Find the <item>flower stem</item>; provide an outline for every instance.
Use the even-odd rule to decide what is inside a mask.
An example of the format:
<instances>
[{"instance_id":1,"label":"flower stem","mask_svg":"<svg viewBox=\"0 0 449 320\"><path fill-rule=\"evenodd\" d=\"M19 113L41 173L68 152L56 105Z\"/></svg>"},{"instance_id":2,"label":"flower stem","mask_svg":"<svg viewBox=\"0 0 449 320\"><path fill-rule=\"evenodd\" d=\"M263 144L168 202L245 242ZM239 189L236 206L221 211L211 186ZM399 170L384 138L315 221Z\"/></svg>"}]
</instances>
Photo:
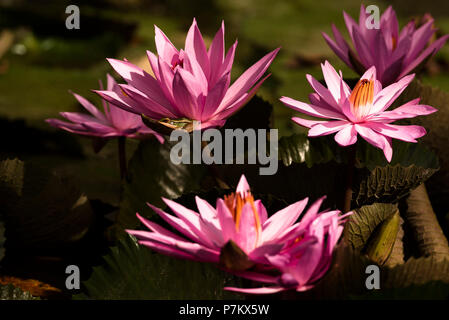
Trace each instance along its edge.
<instances>
[{"instance_id":1,"label":"flower stem","mask_svg":"<svg viewBox=\"0 0 449 320\"><path fill-rule=\"evenodd\" d=\"M349 212L351 208L351 204L353 189L352 191L353 178L355 169L356 155L356 144L353 145L348 148L348 160L346 176L346 184L344 197L343 204L343 213Z\"/></svg>"},{"instance_id":2,"label":"flower stem","mask_svg":"<svg viewBox=\"0 0 449 320\"><path fill-rule=\"evenodd\" d=\"M120 178L123 183L123 181L127 175L127 171L126 152L126 137L119 137L118 140L118 154L119 160Z\"/></svg>"}]
</instances>

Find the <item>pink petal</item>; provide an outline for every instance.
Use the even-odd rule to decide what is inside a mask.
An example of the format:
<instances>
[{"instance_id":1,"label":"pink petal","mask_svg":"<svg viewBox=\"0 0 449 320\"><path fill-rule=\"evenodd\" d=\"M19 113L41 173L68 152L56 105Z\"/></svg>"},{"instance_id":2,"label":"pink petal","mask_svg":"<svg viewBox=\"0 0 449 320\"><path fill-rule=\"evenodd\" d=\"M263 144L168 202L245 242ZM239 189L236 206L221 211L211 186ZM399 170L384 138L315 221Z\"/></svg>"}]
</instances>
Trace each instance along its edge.
<instances>
[{"instance_id":1,"label":"pink petal","mask_svg":"<svg viewBox=\"0 0 449 320\"><path fill-rule=\"evenodd\" d=\"M151 97L151 100L162 106L166 109L173 111L173 109L169 101L165 96L162 91L157 80L140 68L126 61L122 61L114 59L107 59L111 65L123 78L127 83L148 96Z\"/></svg>"},{"instance_id":2,"label":"pink petal","mask_svg":"<svg viewBox=\"0 0 449 320\"><path fill-rule=\"evenodd\" d=\"M220 109L225 109L239 98L250 89L251 89L256 82L260 79L272 62L279 50L279 48L271 52L266 55L257 62L243 73L231 86L228 90L220 106Z\"/></svg>"},{"instance_id":3,"label":"pink petal","mask_svg":"<svg viewBox=\"0 0 449 320\"><path fill-rule=\"evenodd\" d=\"M330 122L320 123L315 125L309 130L308 135L309 137L313 137L327 135L334 133L343 129L349 126L351 126L351 123L347 121L328 121Z\"/></svg>"},{"instance_id":4,"label":"pink petal","mask_svg":"<svg viewBox=\"0 0 449 320\"><path fill-rule=\"evenodd\" d=\"M311 86L315 91L327 104L333 108L330 110L338 113L340 110L340 108L338 104L338 101L340 97L340 93L339 92L337 96L333 96L333 95L330 90L326 88L318 81L312 76L309 74L307 74L306 77L308 81Z\"/></svg>"},{"instance_id":5,"label":"pink petal","mask_svg":"<svg viewBox=\"0 0 449 320\"><path fill-rule=\"evenodd\" d=\"M347 44L345 45L340 44L342 43L337 43L332 40L326 33L322 32L322 35L326 42L329 46L335 53L338 57L350 67L352 68L352 64L350 61L348 51L349 53L349 47L348 49ZM338 42L337 38L334 31L334 36Z\"/></svg>"},{"instance_id":6,"label":"pink petal","mask_svg":"<svg viewBox=\"0 0 449 320\"><path fill-rule=\"evenodd\" d=\"M397 120L407 118L413 118L417 116L431 114L439 110L427 105L421 105L412 103L418 101L419 103L419 98L418 98L410 102L391 111L385 111L372 118L378 120L386 119L387 120Z\"/></svg>"},{"instance_id":7,"label":"pink petal","mask_svg":"<svg viewBox=\"0 0 449 320\"><path fill-rule=\"evenodd\" d=\"M354 41L353 30L358 28L358 24L355 22L353 18L344 11L343 10L343 14L346 26L352 41L354 44Z\"/></svg>"},{"instance_id":8,"label":"pink petal","mask_svg":"<svg viewBox=\"0 0 449 320\"><path fill-rule=\"evenodd\" d=\"M225 242L224 242L221 228L217 213L215 208L211 206L208 202L198 197L195 197L196 202L198 209L200 213L200 218L202 222L208 227L208 232L213 232L214 234L213 242L218 246L222 246Z\"/></svg>"},{"instance_id":9,"label":"pink petal","mask_svg":"<svg viewBox=\"0 0 449 320\"><path fill-rule=\"evenodd\" d=\"M261 200L255 200L254 203L257 211L259 215L260 221L262 225L264 224L268 217L267 211Z\"/></svg>"},{"instance_id":10,"label":"pink petal","mask_svg":"<svg viewBox=\"0 0 449 320\"><path fill-rule=\"evenodd\" d=\"M60 115L65 118L72 122L77 123L89 123L91 122L96 123L100 123L100 120L90 115L81 113L71 112L60 112Z\"/></svg>"},{"instance_id":11,"label":"pink petal","mask_svg":"<svg viewBox=\"0 0 449 320\"><path fill-rule=\"evenodd\" d=\"M449 37L449 35L445 35L440 38L434 42L427 48L414 60L410 62L407 66L401 73L398 78L400 78L410 73L411 72L429 56L433 55L442 47Z\"/></svg>"},{"instance_id":12,"label":"pink petal","mask_svg":"<svg viewBox=\"0 0 449 320\"><path fill-rule=\"evenodd\" d=\"M235 113L247 103L251 100L253 96L254 96L261 85L271 74L268 74L257 83L254 86L248 93L245 93L233 103L223 110L222 107L223 104L219 105L221 106L216 110L214 117L218 117L224 119L225 119L229 117Z\"/></svg>"},{"instance_id":13,"label":"pink petal","mask_svg":"<svg viewBox=\"0 0 449 320\"><path fill-rule=\"evenodd\" d=\"M197 258L201 261L217 263L218 261L218 252L208 249L208 248L198 244L185 241L179 241L175 239L165 236L161 234L153 233L148 233L145 238L149 239L144 241L151 241L149 242L157 243L168 246L186 253L191 255Z\"/></svg>"},{"instance_id":14,"label":"pink petal","mask_svg":"<svg viewBox=\"0 0 449 320\"><path fill-rule=\"evenodd\" d=\"M203 38L199 29L197 25L196 19L194 19L192 24L188 32L185 43L185 50L189 56L194 58L198 62L202 69L205 75L208 76L210 72L210 68L208 55L206 49Z\"/></svg>"},{"instance_id":15,"label":"pink petal","mask_svg":"<svg viewBox=\"0 0 449 320\"><path fill-rule=\"evenodd\" d=\"M300 224L303 227L307 227L317 216L319 212L319 210L323 202L326 198L326 196L323 196L314 202L309 208L301 219Z\"/></svg>"},{"instance_id":16,"label":"pink petal","mask_svg":"<svg viewBox=\"0 0 449 320\"><path fill-rule=\"evenodd\" d=\"M262 238L264 243L270 241L274 240L279 235L287 228L291 226L298 218L307 204L308 198L302 200L290 205L274 214L266 220L262 227Z\"/></svg>"},{"instance_id":17,"label":"pink petal","mask_svg":"<svg viewBox=\"0 0 449 320\"><path fill-rule=\"evenodd\" d=\"M230 73L226 73L218 80L213 88L208 92L201 117L202 120L206 120L212 115L213 115L220 105L222 100L225 95L230 83Z\"/></svg>"},{"instance_id":18,"label":"pink petal","mask_svg":"<svg viewBox=\"0 0 449 320\"><path fill-rule=\"evenodd\" d=\"M415 139L419 138L425 135L426 131L424 127L412 125L394 125L381 123L377 123L373 122L374 123L364 124L368 127L383 135L408 142L417 142Z\"/></svg>"},{"instance_id":19,"label":"pink petal","mask_svg":"<svg viewBox=\"0 0 449 320\"><path fill-rule=\"evenodd\" d=\"M173 87L173 95L178 107L184 116L190 119L194 119L199 120L198 113L198 108L195 94L192 89L192 87L188 85L189 81L184 79L184 77L187 77L187 73L182 73L178 69L174 76Z\"/></svg>"},{"instance_id":20,"label":"pink petal","mask_svg":"<svg viewBox=\"0 0 449 320\"><path fill-rule=\"evenodd\" d=\"M157 56L153 53L150 51L148 50L146 51L149 62L154 75L155 75L156 79L160 81L159 66L158 60Z\"/></svg>"},{"instance_id":21,"label":"pink petal","mask_svg":"<svg viewBox=\"0 0 449 320\"><path fill-rule=\"evenodd\" d=\"M52 126L61 129L65 130L69 132L74 133L87 135L90 133L86 132L86 128L79 124L75 124L60 120L61 119L46 119L45 121Z\"/></svg>"},{"instance_id":22,"label":"pink petal","mask_svg":"<svg viewBox=\"0 0 449 320\"><path fill-rule=\"evenodd\" d=\"M118 95L121 90L128 96L128 101L132 100L134 101L133 105L137 105L142 106L145 110L144 114L150 116L151 114L151 118L157 119L157 120L165 117L176 118L176 114L174 113L172 108L167 108L154 100L151 97L132 86L124 84L120 84L116 92Z\"/></svg>"},{"instance_id":23,"label":"pink petal","mask_svg":"<svg viewBox=\"0 0 449 320\"><path fill-rule=\"evenodd\" d=\"M150 241L146 241L144 240L142 241L138 241L139 244L150 248L156 252L166 255L181 259L184 259L197 261L199 259L197 258L191 254L184 252L173 247L168 245L163 244Z\"/></svg>"},{"instance_id":24,"label":"pink petal","mask_svg":"<svg viewBox=\"0 0 449 320\"><path fill-rule=\"evenodd\" d=\"M217 216L220 223L222 234L224 244L225 243L226 243L230 240L234 240L235 242L236 226L233 217L225 203L222 199L218 199L217 202Z\"/></svg>"},{"instance_id":25,"label":"pink petal","mask_svg":"<svg viewBox=\"0 0 449 320\"><path fill-rule=\"evenodd\" d=\"M374 102L370 114L374 114L385 111L400 95L410 83L413 79L415 75L414 74L407 76L385 88L374 97Z\"/></svg>"},{"instance_id":26,"label":"pink petal","mask_svg":"<svg viewBox=\"0 0 449 320\"><path fill-rule=\"evenodd\" d=\"M173 60L173 57L178 55L179 53L178 51L171 42L168 38L163 32L163 31L156 26L154 26L155 28L155 41L158 54L162 59L169 63Z\"/></svg>"},{"instance_id":27,"label":"pink petal","mask_svg":"<svg viewBox=\"0 0 449 320\"><path fill-rule=\"evenodd\" d=\"M242 250L244 250L247 254L251 252L258 244L258 229L255 218L255 214L250 203L246 203L243 207L241 212L240 219L238 227L238 231L236 234L235 240Z\"/></svg>"},{"instance_id":28,"label":"pink petal","mask_svg":"<svg viewBox=\"0 0 449 320\"><path fill-rule=\"evenodd\" d=\"M288 97L282 97L280 99L281 102L290 107L302 113L312 116L323 118L327 118L343 120L346 119L344 115L334 110L326 109L322 107L304 103L293 99Z\"/></svg>"},{"instance_id":29,"label":"pink petal","mask_svg":"<svg viewBox=\"0 0 449 320\"><path fill-rule=\"evenodd\" d=\"M181 241L185 241L185 239L162 227L156 223L148 220L144 218L137 213L136 215L139 220L149 229L154 232L159 233L164 235ZM129 233L131 231L136 231L134 230L125 230Z\"/></svg>"},{"instance_id":30,"label":"pink petal","mask_svg":"<svg viewBox=\"0 0 449 320\"><path fill-rule=\"evenodd\" d=\"M74 96L83 107L88 111L96 118L103 123L106 123L107 121L104 114L99 110L91 103L88 100L81 96L75 93L73 93Z\"/></svg>"},{"instance_id":31,"label":"pink petal","mask_svg":"<svg viewBox=\"0 0 449 320\"><path fill-rule=\"evenodd\" d=\"M366 42L364 37L360 34L359 29L354 27L352 33L354 39L353 43L355 48L358 53L358 56L360 60L365 67L369 67L373 65L374 60L371 54L371 52Z\"/></svg>"},{"instance_id":32,"label":"pink petal","mask_svg":"<svg viewBox=\"0 0 449 320\"><path fill-rule=\"evenodd\" d=\"M323 250L323 245L324 231L321 224L315 225L314 234L317 237L318 241L310 243L306 246L304 246L299 259L296 264L288 269L300 286L308 284L320 261Z\"/></svg>"},{"instance_id":33,"label":"pink petal","mask_svg":"<svg viewBox=\"0 0 449 320\"><path fill-rule=\"evenodd\" d=\"M121 108L126 111L134 113L139 115L144 114L148 115L150 117L158 117L158 114L152 113L137 103L133 100L123 95L120 95L113 91L97 90L92 90L99 95L105 100L114 105Z\"/></svg>"},{"instance_id":34,"label":"pink petal","mask_svg":"<svg viewBox=\"0 0 449 320\"><path fill-rule=\"evenodd\" d=\"M356 143L357 139L357 133L353 125L351 125L344 128L337 133L334 138L337 143L342 146L348 146L353 144Z\"/></svg>"},{"instance_id":35,"label":"pink petal","mask_svg":"<svg viewBox=\"0 0 449 320\"><path fill-rule=\"evenodd\" d=\"M152 209L164 220L174 228L181 233L192 240L199 243L206 245L212 245L209 241L204 240L205 237L203 235L199 230L199 226L196 224L192 226L193 223L188 224L183 220L165 212L158 208L148 203L146 204Z\"/></svg>"},{"instance_id":36,"label":"pink petal","mask_svg":"<svg viewBox=\"0 0 449 320\"><path fill-rule=\"evenodd\" d=\"M221 26L216 34L210 46L208 53L210 64L210 71L209 82L210 86L214 86L217 80L222 77L221 71L225 56L224 31L225 33L224 23L223 20Z\"/></svg>"},{"instance_id":37,"label":"pink petal","mask_svg":"<svg viewBox=\"0 0 449 320\"><path fill-rule=\"evenodd\" d=\"M240 194L244 199L249 191L250 193L250 187L244 175L242 175L240 179L236 189L236 193L240 193Z\"/></svg>"},{"instance_id":38,"label":"pink petal","mask_svg":"<svg viewBox=\"0 0 449 320\"><path fill-rule=\"evenodd\" d=\"M341 78L331 64L326 60L324 64L321 64L321 66L324 78L328 89L331 93L334 98L335 101L339 101L340 97L340 90ZM351 91L349 89L346 84L346 88L348 93Z\"/></svg>"},{"instance_id":39,"label":"pink petal","mask_svg":"<svg viewBox=\"0 0 449 320\"><path fill-rule=\"evenodd\" d=\"M358 133L368 142L374 146L379 148L383 150L385 156L388 162L391 162L391 160L393 152L392 148L391 139L386 137L381 134L378 133L371 129L360 124L355 124L355 127Z\"/></svg>"},{"instance_id":40,"label":"pink petal","mask_svg":"<svg viewBox=\"0 0 449 320\"><path fill-rule=\"evenodd\" d=\"M253 261L257 263L267 263L267 259L264 257L267 255L273 255L278 254L283 247L284 247L284 243L275 243L271 244L258 246L258 247L251 251L250 255L249 253L249 258Z\"/></svg>"},{"instance_id":41,"label":"pink petal","mask_svg":"<svg viewBox=\"0 0 449 320\"><path fill-rule=\"evenodd\" d=\"M406 64L410 63L413 59L419 55L419 54L424 48L432 36L436 32L433 28L434 20L430 20L420 27L413 33L411 46L407 54L406 60Z\"/></svg>"},{"instance_id":42,"label":"pink petal","mask_svg":"<svg viewBox=\"0 0 449 320\"><path fill-rule=\"evenodd\" d=\"M298 117L292 117L292 120L298 124L305 127L310 128L315 125L319 124L328 123L328 121L314 120L303 119Z\"/></svg>"},{"instance_id":43,"label":"pink petal","mask_svg":"<svg viewBox=\"0 0 449 320\"><path fill-rule=\"evenodd\" d=\"M271 287L251 288L244 288L228 287L224 287L225 290L230 291L243 293L252 294L271 294L286 290L286 288L280 287Z\"/></svg>"},{"instance_id":44,"label":"pink petal","mask_svg":"<svg viewBox=\"0 0 449 320\"><path fill-rule=\"evenodd\" d=\"M198 213L195 212L171 200L165 198L161 198L167 205L175 214L177 216L187 224L203 243L207 243L209 247L214 247L223 241L221 235L222 234L218 234L216 229L211 227L209 224L203 222Z\"/></svg>"},{"instance_id":45,"label":"pink petal","mask_svg":"<svg viewBox=\"0 0 449 320\"><path fill-rule=\"evenodd\" d=\"M228 51L226 55L223 63L221 69L220 73L222 74L227 73L231 71L235 55L236 48L238 43L237 39L235 42Z\"/></svg>"}]
</instances>

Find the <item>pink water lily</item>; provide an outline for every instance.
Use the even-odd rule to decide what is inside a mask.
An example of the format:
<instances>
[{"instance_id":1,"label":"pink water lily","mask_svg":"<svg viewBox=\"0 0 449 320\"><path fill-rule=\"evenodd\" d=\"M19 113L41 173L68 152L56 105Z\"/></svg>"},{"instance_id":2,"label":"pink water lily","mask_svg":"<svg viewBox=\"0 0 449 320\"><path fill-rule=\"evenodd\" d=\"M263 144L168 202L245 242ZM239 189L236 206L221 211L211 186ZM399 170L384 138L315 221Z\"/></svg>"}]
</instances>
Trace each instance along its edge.
<instances>
[{"instance_id":1,"label":"pink water lily","mask_svg":"<svg viewBox=\"0 0 449 320\"><path fill-rule=\"evenodd\" d=\"M326 61L324 65L321 65L327 88L310 75L306 76L315 93L309 95L310 103L304 103L284 96L280 99L285 105L306 115L327 119L323 120L309 120L293 116L293 121L302 126L310 128L308 132L309 137L323 136L335 133L335 141L342 146L348 146L356 143L358 134L369 143L378 148L382 149L388 162L392 159L393 152L392 145L392 138L410 142L417 142L416 139L425 135L426 131L423 127L415 125L395 125L390 123L400 119L411 118L421 115L427 115L438 111L431 106L419 104L419 97L393 110L387 110L414 78L414 74L407 76L383 89L376 76L376 68L373 66L366 71L356 85L352 91L343 80L342 73L338 74L334 68Z\"/></svg>"},{"instance_id":2,"label":"pink water lily","mask_svg":"<svg viewBox=\"0 0 449 320\"><path fill-rule=\"evenodd\" d=\"M278 254L290 240L296 238L303 233L300 227L312 221L316 215L323 198L314 203L305 214L301 225L295 223L307 205L307 198L290 205L269 217L266 209L260 200L254 200L245 177L242 175L235 193L222 199L218 199L215 207L199 197L195 197L199 213L189 209L171 200L163 199L175 215L167 213L158 208L148 204L158 215L182 235L176 234L147 219L137 215L142 222L150 231L128 230L126 231L138 239L140 244L147 246L158 252L179 258L215 263L220 263L220 253L225 245L232 241L246 254L249 260L257 264L270 264L266 257ZM239 275L246 275L247 271L242 271Z\"/></svg>"},{"instance_id":3,"label":"pink water lily","mask_svg":"<svg viewBox=\"0 0 449 320\"><path fill-rule=\"evenodd\" d=\"M120 85L123 92L118 92L109 90L97 91L103 98L126 110L139 115L144 115L154 120L171 119L185 119L201 121L201 128L225 125L225 120L248 102L263 82L269 75L262 77L276 55L279 49L274 50L266 55L247 70L231 85L231 73L237 42L237 40L225 55L224 30L224 22L216 34L208 50L194 18L185 41L185 48L178 50L161 30L155 26L155 38L157 55L147 50L148 59L155 77L125 60L107 59L113 68L120 74L128 84Z\"/></svg>"},{"instance_id":4,"label":"pink water lily","mask_svg":"<svg viewBox=\"0 0 449 320\"><path fill-rule=\"evenodd\" d=\"M315 284L319 280L325 275L331 265L333 252L338 242L343 230L343 224L348 216L352 214L352 211L342 216L338 210L318 213L323 197L313 205L296 226L295 236L290 238L280 252L274 255L267 255L268 265L265 266L265 272L248 272L242 276L249 279L267 284L268 286L256 288L247 288L225 287L226 290L251 294L270 294L286 290L295 290L299 292L311 289ZM273 269L280 273L274 276L268 272Z\"/></svg>"},{"instance_id":5,"label":"pink water lily","mask_svg":"<svg viewBox=\"0 0 449 320\"><path fill-rule=\"evenodd\" d=\"M47 119L46 122L55 127L74 133L84 135L106 138L119 137L125 137L134 138L153 133L162 144L163 138L152 130L146 127L139 116L123 110L104 100L102 100L104 112L102 112L89 101L76 93L72 93L77 100L90 114L73 112L61 112L60 115L68 120L69 122L58 119ZM107 88L112 92L120 93L121 89L111 75L107 74ZM103 87L100 80L100 89Z\"/></svg>"},{"instance_id":6,"label":"pink water lily","mask_svg":"<svg viewBox=\"0 0 449 320\"><path fill-rule=\"evenodd\" d=\"M398 21L395 12L391 6L381 15L379 29L367 29L366 22L369 16L362 4L360 11L359 22L354 21L347 13L343 12L346 25L352 43L352 47L348 44L336 27L332 24L332 29L335 41L324 32L323 37L334 52L350 67L361 75L372 66L376 67L378 78L384 86L392 83L411 73L428 58L435 54L445 43L449 37L449 35L445 35L431 43L431 39L437 30L433 27L434 21L431 17L422 26L417 27L414 21L409 22L399 33Z\"/></svg>"}]
</instances>

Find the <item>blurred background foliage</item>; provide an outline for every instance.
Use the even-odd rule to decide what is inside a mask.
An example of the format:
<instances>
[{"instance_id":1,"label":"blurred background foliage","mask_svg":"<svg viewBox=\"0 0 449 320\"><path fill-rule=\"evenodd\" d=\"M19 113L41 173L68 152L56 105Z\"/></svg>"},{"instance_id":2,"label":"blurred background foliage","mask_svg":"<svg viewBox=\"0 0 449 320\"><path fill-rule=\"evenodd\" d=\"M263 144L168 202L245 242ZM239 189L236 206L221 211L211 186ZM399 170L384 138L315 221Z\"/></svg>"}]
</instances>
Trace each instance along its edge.
<instances>
[{"instance_id":1,"label":"blurred background foliage","mask_svg":"<svg viewBox=\"0 0 449 320\"><path fill-rule=\"evenodd\" d=\"M2 154L19 151L23 160L31 159L47 166L62 166L75 174L86 187L88 196L114 202L117 175L114 161L103 161L115 157L115 146L109 146L98 155L91 151L91 140L56 132L45 123L44 119L57 116L59 111L77 111L80 107L68 90L72 90L98 103L99 99L89 90L98 88L98 79L102 79L106 72L113 72L105 57L126 58L146 69L150 68L146 58L145 50L155 51L154 36L154 25L161 27L177 47L181 47L192 18L196 17L204 37L211 40L223 19L226 24L226 39L228 49L235 39L239 40L232 77L236 77L265 53L280 46L282 50L270 68L272 75L260 89L260 94L274 105L273 125L280 129L280 136L302 131L289 120L294 112L281 104L278 99L282 94L306 101L311 89L304 76L307 72L321 79L320 62L327 59L349 79L357 76L338 59L324 42L320 32L331 32L331 22L344 31L343 9L354 17L358 17L360 1L350 0L335 1L331 0L316 1L310 0L284 1L258 0L197 0L186 4L178 0L117 0L77 1L81 14L81 26L79 30L65 29L66 7L74 1L43 0L38 2L18 0L0 0L0 119L4 135L11 136L6 143L8 147L1 150ZM435 17L440 33L449 33L449 4L444 0L424 4L420 1L394 1L394 7L402 25L428 11ZM445 46L427 66L422 78L423 83L449 90L449 46ZM371 1L384 10L391 1ZM33 141L27 143L25 137L33 136ZM136 143L129 141L130 148L135 148ZM19 140L21 147L15 146Z\"/></svg>"},{"instance_id":2,"label":"blurred background foliage","mask_svg":"<svg viewBox=\"0 0 449 320\"><path fill-rule=\"evenodd\" d=\"M178 0L43 0L37 1L15 0L0 0L0 126L1 138L0 159L17 158L33 165L31 171L56 172L69 175L91 201L93 212L111 212L118 207L120 190L115 145L110 143L98 155L92 151L92 140L53 129L44 122L45 118L56 117L60 111L81 111L81 107L68 91L73 90L99 105L100 99L89 90L98 89L98 80L104 78L107 71L115 75L105 58L125 58L149 71L145 50L155 51L154 36L154 25L160 27L178 48L182 47L188 29L195 16L206 40L211 41L221 22L225 20L227 49L238 38L238 45L232 75L234 79L266 53L277 47L283 47L269 70L272 75L259 90L260 96L273 104L272 126L279 129L280 137L304 132L290 120L294 112L280 103L278 97L285 95L305 102L311 90L304 75L309 73L321 80L320 63L328 59L337 69L341 69L347 80L357 76L335 56L321 36L321 32L330 33L332 22L347 36L342 10L357 18L361 2L356 0L200 0L187 2ZM411 19L418 18L428 11L434 17L440 34L449 33L449 2L445 0L419 1L419 0L369 1L383 11L390 3L397 12L401 27ZM446 45L425 67L420 79L422 83L449 91L449 45ZM81 15L80 30L69 30L65 28L66 7L71 4L79 5ZM62 268L65 262L50 263L41 255L37 257L17 257L24 265L23 275L27 275L25 269L39 261L40 268ZM130 159L139 142L127 141ZM73 249L80 255L84 253L81 247ZM443 218L447 212L437 212ZM44 277L45 282L55 281Z\"/></svg>"}]
</instances>

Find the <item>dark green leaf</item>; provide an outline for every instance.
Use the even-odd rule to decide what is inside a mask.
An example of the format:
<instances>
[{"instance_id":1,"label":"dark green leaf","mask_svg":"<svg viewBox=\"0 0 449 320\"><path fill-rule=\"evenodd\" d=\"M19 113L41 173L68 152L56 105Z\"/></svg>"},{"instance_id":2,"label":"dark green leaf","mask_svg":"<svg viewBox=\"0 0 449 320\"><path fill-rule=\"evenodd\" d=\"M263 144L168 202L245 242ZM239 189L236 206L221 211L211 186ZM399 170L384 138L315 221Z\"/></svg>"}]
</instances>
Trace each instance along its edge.
<instances>
[{"instance_id":1,"label":"dark green leaf","mask_svg":"<svg viewBox=\"0 0 449 320\"><path fill-rule=\"evenodd\" d=\"M129 177L124 187L123 199L121 203L117 221L120 227L125 228L134 228L139 224L135 214L138 212L147 217L153 216L153 211L145 204L148 202L161 207L165 206L160 197L173 199L178 197L187 192L200 189L200 183L205 173L205 168L200 165L191 165L181 164L177 165L171 162L170 157L170 148L174 144L167 141L162 145L154 139L142 141L130 161L128 171Z\"/></svg>"},{"instance_id":2,"label":"dark green leaf","mask_svg":"<svg viewBox=\"0 0 449 320\"><path fill-rule=\"evenodd\" d=\"M23 246L36 248L49 247L53 248L63 244L75 242L84 236L88 230L93 220L93 215L88 199L79 189L73 177L68 176L61 172L47 172L38 167L26 164L24 172L22 196L15 199L11 199L4 208L3 215L6 224L8 241L19 247Z\"/></svg>"},{"instance_id":3,"label":"dark green leaf","mask_svg":"<svg viewBox=\"0 0 449 320\"><path fill-rule=\"evenodd\" d=\"M345 236L349 242L356 251L362 251L365 246L367 245L368 241L373 234L377 227L381 225L385 221L394 215L397 210L397 206L391 204L375 203L375 204L364 206L354 211L346 225Z\"/></svg>"},{"instance_id":4,"label":"dark green leaf","mask_svg":"<svg viewBox=\"0 0 449 320\"><path fill-rule=\"evenodd\" d=\"M291 136L280 138L278 146L279 150L279 160L281 160L285 166L290 166L293 162L298 163L306 163L308 167L312 166L319 163L325 163L335 159L338 151L334 148L335 144L329 137L325 137L318 139L308 139L307 136L300 134L295 134Z\"/></svg>"},{"instance_id":5,"label":"dark green leaf","mask_svg":"<svg viewBox=\"0 0 449 320\"><path fill-rule=\"evenodd\" d=\"M155 253L148 248L140 245L130 235L125 238L121 239L117 247L111 248L110 254L104 257L105 265L98 267L94 267L94 271L90 279L83 283L86 293L74 297L77 299L208 299L214 299L235 298L236 296L222 290L233 277L208 264L176 259Z\"/></svg>"},{"instance_id":6,"label":"dark green leaf","mask_svg":"<svg viewBox=\"0 0 449 320\"><path fill-rule=\"evenodd\" d=\"M410 84L391 108L392 109L418 97L421 99L420 104L429 105L439 110L431 115L402 120L401 122L405 124L411 124L420 125L427 129L427 134L423 137L419 139L431 148L438 156L441 168L438 174L432 177L428 186L429 192L432 196L432 204L437 212L446 213L449 203L449 184L446 182L449 181L449 148L446 147L449 145L448 125L449 121L449 93L438 88L426 85L417 80Z\"/></svg>"},{"instance_id":7,"label":"dark green leaf","mask_svg":"<svg viewBox=\"0 0 449 320\"><path fill-rule=\"evenodd\" d=\"M394 154L391 163L387 162L382 151L359 139L357 143L357 164L356 176L353 186L354 190L353 199L358 206L375 202L393 202L408 194L409 191L428 179L439 167L438 159L435 155L421 144L406 143L401 141L394 140L393 145ZM299 164L304 164L313 169L313 165L322 164L321 168L328 166L339 166L340 173L329 176L328 169L324 172L319 171L315 178L323 184L331 185L334 190L344 189L346 178L347 149L338 146L332 137L308 138L303 135L296 135L281 138L279 142L279 158L285 166L291 166ZM342 178L338 184L332 184L336 175ZM278 175L284 175L284 168L280 164Z\"/></svg>"},{"instance_id":8,"label":"dark green leaf","mask_svg":"<svg viewBox=\"0 0 449 320\"><path fill-rule=\"evenodd\" d=\"M24 163L16 158L12 160L8 159L0 162L0 190L2 194L2 198L5 202L11 199L5 197L13 195L16 196L21 196L23 187L24 171Z\"/></svg>"}]
</instances>

